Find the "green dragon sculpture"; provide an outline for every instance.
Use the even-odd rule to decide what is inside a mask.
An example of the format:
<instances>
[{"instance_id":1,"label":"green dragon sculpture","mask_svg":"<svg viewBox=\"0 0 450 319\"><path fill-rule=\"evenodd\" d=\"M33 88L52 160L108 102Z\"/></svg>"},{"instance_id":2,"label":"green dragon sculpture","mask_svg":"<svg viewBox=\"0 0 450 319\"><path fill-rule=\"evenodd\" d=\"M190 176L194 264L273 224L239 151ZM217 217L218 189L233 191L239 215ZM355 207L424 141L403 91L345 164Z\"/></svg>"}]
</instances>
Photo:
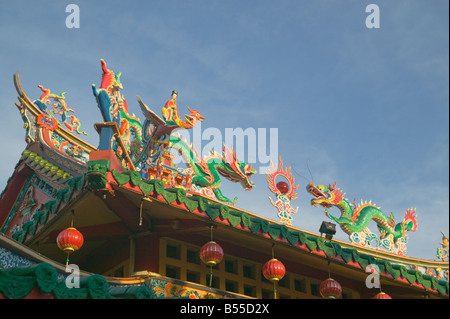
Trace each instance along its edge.
<instances>
[{"instance_id":1,"label":"green dragon sculpture","mask_svg":"<svg viewBox=\"0 0 450 319\"><path fill-rule=\"evenodd\" d=\"M208 156L203 159L193 145L189 145L179 136L175 135L171 135L169 142L169 147L178 151L181 155L184 161L193 174L192 183L194 185L211 189L218 200L233 204L237 201L238 197L236 197L232 200L223 195L219 188L221 185L221 176L222 176L233 182L239 182L244 189L251 190L254 185L248 178L257 172L251 165L240 162L236 157L235 151L224 145L222 154L212 151Z\"/></svg>"},{"instance_id":2,"label":"green dragon sculpture","mask_svg":"<svg viewBox=\"0 0 450 319\"><path fill-rule=\"evenodd\" d=\"M102 81L99 89L92 85L93 92L102 115L104 122L115 122L119 128L119 134L134 165L144 176L149 165L161 166L161 156L172 148L178 151L182 156L187 166L188 175L191 179L188 188L193 191L215 196L218 200L233 204L237 201L237 197L232 200L223 195L219 188L221 184L221 175L233 182L240 182L244 189L250 190L254 186L248 178L256 172L251 166L238 161L233 150L225 146L222 154L213 152L203 160L197 151L178 136L172 134L179 129L188 129L192 128L205 118L198 111L188 107L190 114L185 115L185 120L181 119L176 104L177 92L173 91L171 100L167 102L163 110L163 119L154 112L137 96L138 102L145 119L143 123L134 114L130 115L127 101L120 92L123 88L120 79L121 72L115 73L107 68L104 59L100 60L102 68ZM116 155L125 167L127 167L124 162L121 149L115 142L112 148ZM170 121L167 117L166 112L170 112ZM177 169L170 167L173 171Z\"/></svg>"},{"instance_id":3,"label":"green dragon sculpture","mask_svg":"<svg viewBox=\"0 0 450 319\"><path fill-rule=\"evenodd\" d=\"M340 225L341 229L350 236L350 240L354 243L364 246L372 246L371 242L376 241L375 249L378 249L383 247L390 252L403 256L406 251L407 231L417 231L417 221L415 209L407 209L405 217L398 223L395 222L393 212L388 218L379 208L370 202L350 204L344 197L344 193L336 187L336 183L327 187L322 185L315 186L311 181L305 189L315 197L311 201L311 205L315 206L320 205L325 208L324 213L331 219ZM377 225L380 234L379 238L367 228L370 221L374 221ZM341 213L341 217L336 217L330 214L328 210L333 206L337 207Z\"/></svg>"}]
</instances>

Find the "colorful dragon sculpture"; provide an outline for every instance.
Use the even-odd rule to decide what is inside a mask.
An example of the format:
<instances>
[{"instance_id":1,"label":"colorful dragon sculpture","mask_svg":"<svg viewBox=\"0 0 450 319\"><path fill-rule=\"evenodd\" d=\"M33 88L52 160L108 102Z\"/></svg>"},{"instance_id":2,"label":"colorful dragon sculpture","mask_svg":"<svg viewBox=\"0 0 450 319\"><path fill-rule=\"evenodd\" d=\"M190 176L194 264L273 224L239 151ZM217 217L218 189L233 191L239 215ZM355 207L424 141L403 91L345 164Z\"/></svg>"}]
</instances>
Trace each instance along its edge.
<instances>
[{"instance_id":1,"label":"colorful dragon sculpture","mask_svg":"<svg viewBox=\"0 0 450 319\"><path fill-rule=\"evenodd\" d=\"M102 75L102 81L98 91L94 83L92 86L94 95L97 99L100 110L105 122L113 122L119 118L118 111L121 110L128 112L128 106L127 102L120 93L120 91L123 87L120 81L121 72L115 73L107 68L106 63L103 59L101 59Z\"/></svg>"},{"instance_id":2,"label":"colorful dragon sculpture","mask_svg":"<svg viewBox=\"0 0 450 319\"><path fill-rule=\"evenodd\" d=\"M43 112L38 116L37 121L40 126L45 127L52 131L53 131L57 128L59 123L64 124L67 129L71 132L74 131L80 134L88 135L85 131L80 130L81 125L79 119L74 116L67 113L75 111L68 107L65 100L65 91L59 95L51 93L50 89L46 89L41 85L37 85L43 93L38 100L32 102ZM51 105L51 108L47 107ZM56 119L60 117L60 120Z\"/></svg>"},{"instance_id":3,"label":"colorful dragon sculpture","mask_svg":"<svg viewBox=\"0 0 450 319\"><path fill-rule=\"evenodd\" d=\"M123 87L120 81L121 72L115 73L107 68L106 63L103 59L101 59L102 73L102 81L99 89L96 88L95 84L91 85L104 121L107 122L115 122L118 126L120 130L120 136L125 144L128 152L132 158L139 152L142 145L142 125L140 119L133 114L132 115L128 113L128 104L126 100L120 92ZM115 149L119 154L122 150L115 145Z\"/></svg>"},{"instance_id":4,"label":"colorful dragon sculpture","mask_svg":"<svg viewBox=\"0 0 450 319\"><path fill-rule=\"evenodd\" d=\"M176 108L170 121L160 118L157 114L147 107L147 106L138 95L137 97L139 105L146 119L143 125L144 129L143 144L143 148L139 155L133 161L135 166L150 159L151 162L157 162L160 158L161 155L167 148L171 134L180 129L192 129L199 121L203 121L204 118L198 111L188 108L191 113L189 115L185 115L185 120L181 120L181 119Z\"/></svg>"},{"instance_id":5,"label":"colorful dragon sculpture","mask_svg":"<svg viewBox=\"0 0 450 319\"><path fill-rule=\"evenodd\" d=\"M240 162L236 157L235 151L224 145L222 154L212 151L209 156L202 158L192 144L188 145L180 136L172 135L169 140L169 147L178 151L182 156L184 161L193 174L192 183L194 185L211 189L218 200L233 204L237 201L238 197L236 197L232 200L223 195L219 188L221 185L221 180L220 175L233 182L239 182L244 189L251 190L254 185L248 178L257 172L251 165Z\"/></svg>"},{"instance_id":6,"label":"colorful dragon sculpture","mask_svg":"<svg viewBox=\"0 0 450 319\"><path fill-rule=\"evenodd\" d=\"M153 163L159 160L171 133L178 129L188 129L194 127L197 122L204 119L198 111L188 108L191 113L185 116L185 121L181 120L175 103L173 107L174 108L170 123L162 119L147 107L138 95L138 101L141 109L146 119L143 125L140 119L133 114L129 114L128 104L126 100L120 92L124 88L120 80L121 72L114 73L114 71L108 69L105 61L101 58L102 76L102 81L99 89L96 88L95 84L92 85L93 92L102 115L105 122L116 122L120 130L120 135L129 152L135 166L138 166L150 158ZM116 147L115 149L120 155L121 149Z\"/></svg>"},{"instance_id":7,"label":"colorful dragon sculpture","mask_svg":"<svg viewBox=\"0 0 450 319\"><path fill-rule=\"evenodd\" d=\"M336 187L336 183L327 187L322 185L315 186L312 182L306 186L307 191L315 197L310 201L313 206L321 205L324 209L325 215L340 225L341 229L350 236L350 240L354 243L364 246L370 246L374 240L376 243L375 249L383 248L399 255L404 255L406 251L407 235L407 231L417 231L417 221L415 209L408 209L404 218L398 223L395 222L393 213L388 217L377 207L370 202L350 204L344 197L344 193ZM377 225L380 234L379 238L367 228L370 221L374 221ZM328 210L333 206L337 207L341 213L341 217L336 217L330 214Z\"/></svg>"},{"instance_id":8,"label":"colorful dragon sculpture","mask_svg":"<svg viewBox=\"0 0 450 319\"><path fill-rule=\"evenodd\" d=\"M243 188L250 190L254 185L250 182L249 177L256 172L251 166L238 161L233 150L224 146L222 154L215 152L203 159L193 146L189 146L181 137L173 135L176 130L193 128L196 124L204 118L199 112L188 107L190 114L186 115L183 121L179 115L176 103L177 92L173 91L171 100L167 101L162 109L163 119L156 114L137 96L138 102L145 119L143 124L138 117L128 114L128 104L120 92L123 87L120 81L120 71L116 74L107 68L105 61L101 59L102 73L102 81L99 89L93 84L92 89L105 122L116 122L120 130L120 135L126 146L135 167L144 171L147 166L155 164L159 167L161 156L171 148L179 151L187 166L187 171L192 177L190 182L195 191L209 190L219 200L234 204L238 197L231 200L223 195L219 188L221 184L221 176L226 178L233 182L240 182ZM112 146L120 160L121 148Z\"/></svg>"}]
</instances>

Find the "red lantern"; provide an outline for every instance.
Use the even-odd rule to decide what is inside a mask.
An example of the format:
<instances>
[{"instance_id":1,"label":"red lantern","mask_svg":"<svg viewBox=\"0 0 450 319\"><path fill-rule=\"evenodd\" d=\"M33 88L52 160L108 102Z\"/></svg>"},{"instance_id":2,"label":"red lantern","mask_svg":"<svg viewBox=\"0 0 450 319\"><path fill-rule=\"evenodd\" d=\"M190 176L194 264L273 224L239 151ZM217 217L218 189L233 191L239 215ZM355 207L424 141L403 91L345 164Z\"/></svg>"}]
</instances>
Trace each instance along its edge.
<instances>
[{"instance_id":1,"label":"red lantern","mask_svg":"<svg viewBox=\"0 0 450 319\"><path fill-rule=\"evenodd\" d=\"M321 284L319 288L320 293L323 298L330 299L338 299L340 296L342 292L342 288L340 284L332 278L329 278L324 281Z\"/></svg>"},{"instance_id":2,"label":"red lantern","mask_svg":"<svg viewBox=\"0 0 450 319\"><path fill-rule=\"evenodd\" d=\"M59 248L69 254L77 250L83 246L84 240L83 236L78 230L73 227L70 227L60 232L57 238L57 244Z\"/></svg>"},{"instance_id":3,"label":"red lantern","mask_svg":"<svg viewBox=\"0 0 450 319\"><path fill-rule=\"evenodd\" d=\"M379 293L372 298L373 299L392 299L389 295L383 292L381 292Z\"/></svg>"},{"instance_id":4,"label":"red lantern","mask_svg":"<svg viewBox=\"0 0 450 319\"><path fill-rule=\"evenodd\" d=\"M277 282L283 278L286 272L285 266L278 260L274 258L272 258L272 259L265 263L262 269L262 272L265 278L273 282Z\"/></svg>"},{"instance_id":5,"label":"red lantern","mask_svg":"<svg viewBox=\"0 0 450 319\"><path fill-rule=\"evenodd\" d=\"M279 190L281 194L285 194L288 193L289 189L289 185L285 182L283 181L281 181L276 184L277 189Z\"/></svg>"},{"instance_id":6,"label":"red lantern","mask_svg":"<svg viewBox=\"0 0 450 319\"><path fill-rule=\"evenodd\" d=\"M214 266L222 261L224 254L222 247L215 242L214 241L210 241L201 247L200 252L200 258L203 262L209 266Z\"/></svg>"}]
</instances>

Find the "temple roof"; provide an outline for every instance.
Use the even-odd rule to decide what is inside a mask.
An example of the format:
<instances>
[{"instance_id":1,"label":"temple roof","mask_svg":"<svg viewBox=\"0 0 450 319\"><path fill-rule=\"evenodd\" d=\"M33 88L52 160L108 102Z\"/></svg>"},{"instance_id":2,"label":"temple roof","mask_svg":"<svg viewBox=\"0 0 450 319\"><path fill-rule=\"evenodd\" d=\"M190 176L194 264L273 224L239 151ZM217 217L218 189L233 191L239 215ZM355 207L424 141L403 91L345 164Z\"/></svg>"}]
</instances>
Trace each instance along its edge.
<instances>
[{"instance_id":1,"label":"temple roof","mask_svg":"<svg viewBox=\"0 0 450 319\"><path fill-rule=\"evenodd\" d=\"M57 233L67 225L72 209L76 211L77 228L81 230L87 238L119 236L127 236L151 231L148 224L151 220L153 231L160 224L177 219L181 221L176 231L182 232L197 231L207 234L210 223L216 228L215 236L234 243L238 245L244 241L248 247L256 248L275 242L278 249L285 250L291 259L301 258L324 267L326 258L330 258L336 265L342 265L355 276L366 276L365 269L369 264L377 265L385 278L390 279L398 284L448 296L448 282L422 273L418 267L448 267L448 263L427 261L358 247L351 244L335 240L331 242L319 235L263 218L257 215L220 202L215 202L200 196L187 196L185 190L178 188L166 188L160 180L143 180L136 171L119 172L107 169L108 163L102 160L89 162L88 167L96 167L84 175L71 178L65 187L56 193L56 199L45 204L42 210L36 213L35 218L24 225L23 230L13 234L12 238L34 248L41 241L38 249L57 259L60 253L54 241ZM98 187L99 172L102 168L105 172L101 177L106 179L106 187ZM83 247L85 254L89 254L90 246ZM114 206L115 215L107 208ZM145 221L140 226L140 216Z\"/></svg>"},{"instance_id":2,"label":"temple roof","mask_svg":"<svg viewBox=\"0 0 450 319\"><path fill-rule=\"evenodd\" d=\"M186 180L187 174L170 166L151 163L146 170L136 168L126 144L120 135L121 130L116 122L97 123L97 128L100 135L100 146L96 149L74 134L72 129L63 126L64 122L53 121L50 113L36 101L32 102L24 92L16 75L15 79L20 101L17 105L26 124L28 143L0 199L2 233L16 241L24 252L30 249L38 251L51 260L57 260L62 255L55 242L59 232L68 226L75 216L77 227L84 235L86 239L82 255L73 256L74 262L94 255L101 245L113 239L152 234L198 234L206 238L212 225L216 237L234 246L263 251L274 244L285 259L304 263L325 271L329 260L342 276L365 281L367 265L376 265L392 290L397 290L399 295L408 293L408 289L412 289L416 295L423 292L444 296L449 296L449 282L438 277L448 273L448 262L429 261L367 248L337 240L330 241L320 235L262 217L256 212L251 212L235 207L232 203L191 191ZM33 266L26 269L8 271L8 275L21 276L25 274L37 277L37 267L44 267L53 279L53 266ZM59 282L52 279L48 282L52 288L40 287L45 291L53 291ZM111 148L111 139L118 141L117 149ZM175 183L169 183L170 175L180 179ZM143 176L150 170L154 168L154 176ZM224 156L233 157L231 151L224 150ZM104 290L102 297L110 297L110 291ZM168 174L158 176L159 169ZM102 280L92 274L92 280ZM122 149L122 156L118 156L118 149ZM110 139L104 139L106 131Z\"/></svg>"}]
</instances>

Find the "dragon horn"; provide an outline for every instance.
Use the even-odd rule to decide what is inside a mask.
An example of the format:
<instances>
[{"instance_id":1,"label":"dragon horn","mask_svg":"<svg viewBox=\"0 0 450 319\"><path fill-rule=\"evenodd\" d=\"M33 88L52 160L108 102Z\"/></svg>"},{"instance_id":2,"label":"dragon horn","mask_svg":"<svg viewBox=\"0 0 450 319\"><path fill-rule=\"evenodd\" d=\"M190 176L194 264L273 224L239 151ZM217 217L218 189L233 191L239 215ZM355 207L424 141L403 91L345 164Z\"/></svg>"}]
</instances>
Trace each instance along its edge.
<instances>
[{"instance_id":1,"label":"dragon horn","mask_svg":"<svg viewBox=\"0 0 450 319\"><path fill-rule=\"evenodd\" d=\"M192 111L191 108L188 106L187 105L188 110L192 113L193 113L193 109Z\"/></svg>"},{"instance_id":2,"label":"dragon horn","mask_svg":"<svg viewBox=\"0 0 450 319\"><path fill-rule=\"evenodd\" d=\"M335 189L336 185L337 182L335 182L333 186L330 184L329 185L329 190L332 191Z\"/></svg>"}]
</instances>

